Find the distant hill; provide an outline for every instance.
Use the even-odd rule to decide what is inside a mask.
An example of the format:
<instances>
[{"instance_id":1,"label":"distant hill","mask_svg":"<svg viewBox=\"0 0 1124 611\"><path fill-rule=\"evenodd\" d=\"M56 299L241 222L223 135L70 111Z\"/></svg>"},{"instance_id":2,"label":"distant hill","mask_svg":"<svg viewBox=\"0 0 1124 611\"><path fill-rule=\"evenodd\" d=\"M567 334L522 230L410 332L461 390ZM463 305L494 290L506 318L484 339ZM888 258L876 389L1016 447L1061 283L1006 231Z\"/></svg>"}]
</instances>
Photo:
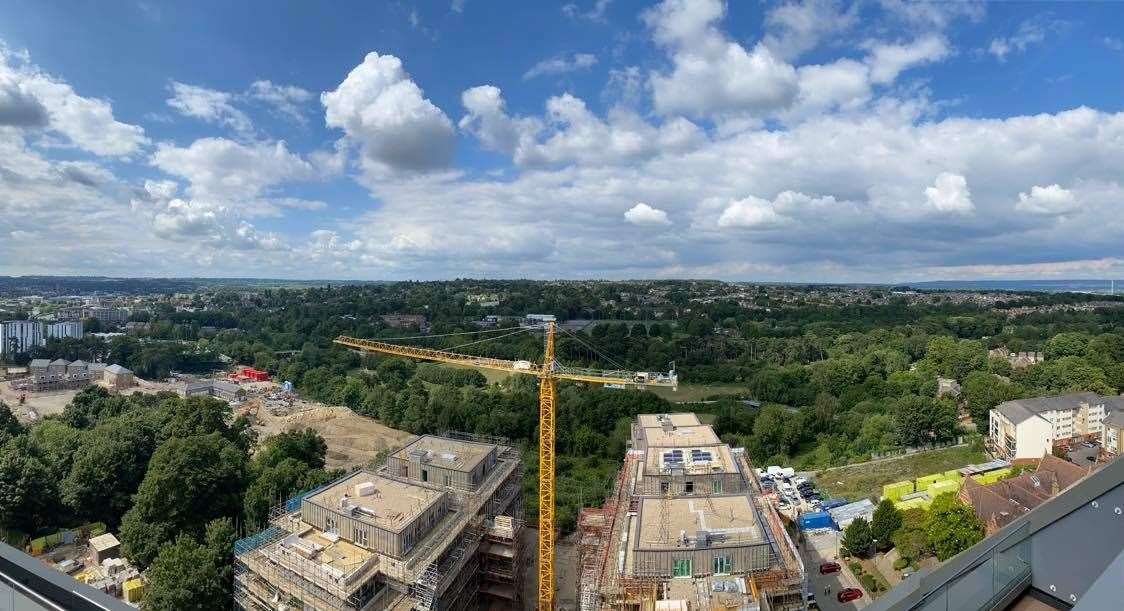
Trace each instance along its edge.
<instances>
[{"instance_id":1,"label":"distant hill","mask_svg":"<svg viewBox=\"0 0 1124 611\"><path fill-rule=\"evenodd\" d=\"M908 286L912 288L938 290L985 290L1058 292L1109 293L1111 289L1111 281L1104 279L1059 279L1057 280L950 280L897 283L896 286ZM1124 282L1117 281L1116 286L1117 291L1124 294Z\"/></svg>"}]
</instances>

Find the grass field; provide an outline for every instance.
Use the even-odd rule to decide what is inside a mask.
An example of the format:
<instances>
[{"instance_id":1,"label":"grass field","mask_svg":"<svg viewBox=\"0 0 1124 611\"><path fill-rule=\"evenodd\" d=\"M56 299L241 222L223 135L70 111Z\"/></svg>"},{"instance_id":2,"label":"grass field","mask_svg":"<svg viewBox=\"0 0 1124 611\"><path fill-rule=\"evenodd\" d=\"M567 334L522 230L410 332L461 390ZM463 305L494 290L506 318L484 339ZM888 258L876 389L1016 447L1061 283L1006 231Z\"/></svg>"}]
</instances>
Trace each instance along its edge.
<instances>
[{"instance_id":1,"label":"grass field","mask_svg":"<svg viewBox=\"0 0 1124 611\"><path fill-rule=\"evenodd\" d=\"M715 395L731 395L746 392L746 386L738 384L714 384L708 385L687 383L679 385L677 390L662 387L649 390L671 402L691 402L700 401Z\"/></svg>"},{"instance_id":2,"label":"grass field","mask_svg":"<svg viewBox=\"0 0 1124 611\"><path fill-rule=\"evenodd\" d=\"M986 458L983 452L974 450L968 445L921 452L906 456L876 462L853 465L822 471L816 476L817 483L833 497L842 496L852 500L868 497L876 498L881 495L883 485L957 468L970 464L985 462Z\"/></svg>"}]
</instances>

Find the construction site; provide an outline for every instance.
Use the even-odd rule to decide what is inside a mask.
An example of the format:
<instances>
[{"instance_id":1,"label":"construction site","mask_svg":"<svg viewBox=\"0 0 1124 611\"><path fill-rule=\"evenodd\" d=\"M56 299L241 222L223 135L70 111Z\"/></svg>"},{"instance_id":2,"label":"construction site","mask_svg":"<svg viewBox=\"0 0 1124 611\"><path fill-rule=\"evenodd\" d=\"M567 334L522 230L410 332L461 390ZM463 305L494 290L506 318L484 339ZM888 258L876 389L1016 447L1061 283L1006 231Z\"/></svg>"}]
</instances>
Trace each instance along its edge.
<instances>
[{"instance_id":1,"label":"construction site","mask_svg":"<svg viewBox=\"0 0 1124 611\"><path fill-rule=\"evenodd\" d=\"M295 497L272 509L268 529L236 542L236 602L242 609L403 610L440 611L492 606L496 608L522 608L523 567L529 563L520 544L522 529L522 463L517 450L504 440L455 433L414 437L376 468L355 471L331 483Z\"/></svg>"},{"instance_id":2,"label":"construction site","mask_svg":"<svg viewBox=\"0 0 1124 611\"><path fill-rule=\"evenodd\" d=\"M800 556L773 504L765 499L744 450L723 444L710 426L702 424L694 413L673 414L640 414L632 425L631 444L612 494L602 507L583 509L578 518L577 533L580 579L576 595L581 611L617 609L656 610L736 609L745 610L804 609L804 568Z\"/></svg>"}]
</instances>

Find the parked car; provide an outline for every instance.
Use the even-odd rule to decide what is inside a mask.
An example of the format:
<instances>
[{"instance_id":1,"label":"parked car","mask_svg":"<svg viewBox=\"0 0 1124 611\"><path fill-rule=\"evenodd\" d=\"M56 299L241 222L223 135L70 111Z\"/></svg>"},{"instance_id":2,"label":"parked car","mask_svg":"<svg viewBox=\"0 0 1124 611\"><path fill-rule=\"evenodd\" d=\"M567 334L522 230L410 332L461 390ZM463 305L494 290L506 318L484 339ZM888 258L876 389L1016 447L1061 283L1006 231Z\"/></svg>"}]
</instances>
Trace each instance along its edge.
<instances>
[{"instance_id":1,"label":"parked car","mask_svg":"<svg viewBox=\"0 0 1124 611\"><path fill-rule=\"evenodd\" d=\"M827 562L820 564L819 569L820 574L825 574L834 573L840 571L841 567L839 563L835 562Z\"/></svg>"},{"instance_id":2,"label":"parked car","mask_svg":"<svg viewBox=\"0 0 1124 611\"><path fill-rule=\"evenodd\" d=\"M843 603L849 602L861 598L863 595L863 591L858 588L845 588L838 592L837 597L838 602Z\"/></svg>"},{"instance_id":3,"label":"parked car","mask_svg":"<svg viewBox=\"0 0 1124 611\"><path fill-rule=\"evenodd\" d=\"M813 593L809 592L805 596L806 609L812 610L816 610L820 609Z\"/></svg>"}]
</instances>

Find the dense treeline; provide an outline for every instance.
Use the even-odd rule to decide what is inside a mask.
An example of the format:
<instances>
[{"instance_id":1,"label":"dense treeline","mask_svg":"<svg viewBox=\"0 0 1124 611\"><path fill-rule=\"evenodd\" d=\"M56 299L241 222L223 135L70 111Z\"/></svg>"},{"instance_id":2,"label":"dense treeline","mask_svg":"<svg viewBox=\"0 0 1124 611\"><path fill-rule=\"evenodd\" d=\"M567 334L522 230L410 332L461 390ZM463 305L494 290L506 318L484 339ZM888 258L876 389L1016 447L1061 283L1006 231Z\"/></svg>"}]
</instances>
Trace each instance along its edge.
<instances>
[{"instance_id":1,"label":"dense treeline","mask_svg":"<svg viewBox=\"0 0 1124 611\"><path fill-rule=\"evenodd\" d=\"M80 392L62 414L24 428L16 422L7 406L0 403L0 527L9 541L18 542L20 535L37 536L95 521L103 522L121 538L123 554L141 568L152 567L147 609L181 609L180 601L190 600L192 609L230 607L231 549L236 533L262 528L270 506L296 493L331 480L341 473L324 470L325 442L313 431L286 433L258 442L244 418L233 418L227 403L206 397L181 398L171 393L112 395L95 386Z\"/></svg>"}]
</instances>

